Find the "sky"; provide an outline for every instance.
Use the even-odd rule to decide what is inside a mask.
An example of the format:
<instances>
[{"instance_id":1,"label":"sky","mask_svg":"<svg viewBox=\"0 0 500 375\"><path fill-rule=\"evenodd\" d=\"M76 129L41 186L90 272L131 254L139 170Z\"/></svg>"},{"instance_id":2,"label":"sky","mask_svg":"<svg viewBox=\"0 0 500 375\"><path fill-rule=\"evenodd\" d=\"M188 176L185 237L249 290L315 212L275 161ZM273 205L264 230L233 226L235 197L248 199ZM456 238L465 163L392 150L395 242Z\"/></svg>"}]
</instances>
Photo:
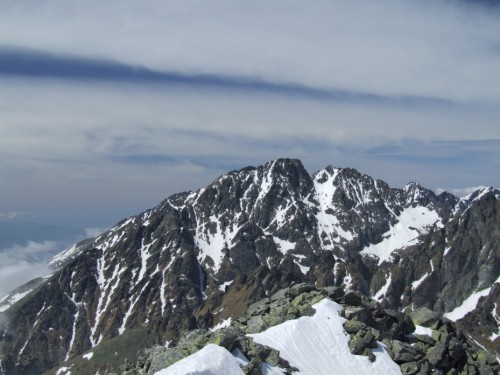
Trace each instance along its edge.
<instances>
[{"instance_id":1,"label":"sky","mask_svg":"<svg viewBox=\"0 0 500 375\"><path fill-rule=\"evenodd\" d=\"M433 0L354 0L195 1L191 0L168 1L90 0L84 2L0 0L0 223L38 226L0 244L4 267L39 264L70 241L113 225L123 218L151 208L173 193L201 188L225 172L283 157L299 158L311 173L327 166L352 167L399 188L411 180L437 191L448 190L459 196L478 186L500 186L500 10L499 1ZM33 258L34 247L47 256ZM58 230L40 230L46 225L57 226Z\"/></svg>"}]
</instances>

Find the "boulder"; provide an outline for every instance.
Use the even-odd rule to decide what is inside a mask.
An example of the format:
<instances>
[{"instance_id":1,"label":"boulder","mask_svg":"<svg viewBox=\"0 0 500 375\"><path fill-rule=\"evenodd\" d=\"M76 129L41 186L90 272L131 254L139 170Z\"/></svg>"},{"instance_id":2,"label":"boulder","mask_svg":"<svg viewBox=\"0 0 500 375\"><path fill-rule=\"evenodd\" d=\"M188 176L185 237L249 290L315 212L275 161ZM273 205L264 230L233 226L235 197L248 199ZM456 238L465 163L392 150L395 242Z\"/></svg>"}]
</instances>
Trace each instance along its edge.
<instances>
[{"instance_id":1,"label":"boulder","mask_svg":"<svg viewBox=\"0 0 500 375\"><path fill-rule=\"evenodd\" d=\"M436 328L440 320L440 316L436 313L428 308L424 307L413 310L408 313L414 324L426 327L432 328Z\"/></svg>"},{"instance_id":2,"label":"boulder","mask_svg":"<svg viewBox=\"0 0 500 375\"><path fill-rule=\"evenodd\" d=\"M410 375L417 374L420 369L420 365L416 362L406 362L408 363L403 363L401 366L401 371L403 374L404 375Z\"/></svg>"},{"instance_id":3,"label":"boulder","mask_svg":"<svg viewBox=\"0 0 500 375\"><path fill-rule=\"evenodd\" d=\"M398 363L412 362L417 361L423 358L423 354L418 348L397 340L392 341L392 348L391 348L393 355L393 360Z\"/></svg>"}]
</instances>

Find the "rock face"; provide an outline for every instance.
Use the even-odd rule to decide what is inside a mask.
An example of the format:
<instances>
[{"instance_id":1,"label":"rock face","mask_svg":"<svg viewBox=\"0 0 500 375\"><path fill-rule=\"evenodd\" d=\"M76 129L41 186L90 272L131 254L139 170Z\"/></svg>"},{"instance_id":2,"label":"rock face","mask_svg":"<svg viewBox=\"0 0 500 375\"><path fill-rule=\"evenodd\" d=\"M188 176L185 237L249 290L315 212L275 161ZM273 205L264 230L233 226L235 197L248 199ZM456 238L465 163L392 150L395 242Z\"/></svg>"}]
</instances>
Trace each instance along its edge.
<instances>
[{"instance_id":1,"label":"rock face","mask_svg":"<svg viewBox=\"0 0 500 375\"><path fill-rule=\"evenodd\" d=\"M461 200L445 192L439 196L413 182L399 190L354 170L330 167L310 175L298 160L280 159L256 168L250 167L221 176L205 189L173 195L153 209L124 220L98 237L78 244L54 259L52 265L58 269L29 294L4 312L7 324L2 335L1 368L6 374L37 374L88 350L126 336L128 330L140 329L147 341L160 344L176 343L183 333L193 329L210 327L232 317L241 316L251 304L294 283L308 282L318 287L335 286L356 291L379 302L382 307L399 311L405 308L426 307L439 314L450 312L475 293L488 289L488 301L479 302L473 319L488 320L488 328L470 331L476 339L491 350L500 352L499 339L489 340L498 330L498 287L500 271L500 191L486 187ZM358 331L360 340L370 341L371 331ZM360 296L352 294L353 302Z\"/></svg>"}]
</instances>

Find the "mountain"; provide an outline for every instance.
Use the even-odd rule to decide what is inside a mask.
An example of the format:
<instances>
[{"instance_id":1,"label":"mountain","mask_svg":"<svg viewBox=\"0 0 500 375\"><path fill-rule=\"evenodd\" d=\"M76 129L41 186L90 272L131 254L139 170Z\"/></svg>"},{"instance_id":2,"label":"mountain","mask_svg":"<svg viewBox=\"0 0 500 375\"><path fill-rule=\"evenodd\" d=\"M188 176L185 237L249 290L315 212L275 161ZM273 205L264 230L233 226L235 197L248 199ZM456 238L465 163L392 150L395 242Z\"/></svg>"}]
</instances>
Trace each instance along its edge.
<instances>
[{"instance_id":1,"label":"mountain","mask_svg":"<svg viewBox=\"0 0 500 375\"><path fill-rule=\"evenodd\" d=\"M255 168L251 167L225 174L203 189L173 195L154 208L122 221L96 238L79 243L53 259L54 273L4 312L6 323L2 337L1 366L5 374L39 374L95 347L112 349L119 358L134 362L140 349L157 344L174 345L184 333L193 329L211 327L244 314L251 304L295 283L307 282L318 287L335 286L355 291L380 303L380 307L408 312L423 307L451 317L482 346L492 353L500 353L499 320L500 256L500 191L485 187L460 200L447 192L437 195L416 183L397 189L350 168L329 167L310 175L299 160L280 159Z\"/></svg>"}]
</instances>

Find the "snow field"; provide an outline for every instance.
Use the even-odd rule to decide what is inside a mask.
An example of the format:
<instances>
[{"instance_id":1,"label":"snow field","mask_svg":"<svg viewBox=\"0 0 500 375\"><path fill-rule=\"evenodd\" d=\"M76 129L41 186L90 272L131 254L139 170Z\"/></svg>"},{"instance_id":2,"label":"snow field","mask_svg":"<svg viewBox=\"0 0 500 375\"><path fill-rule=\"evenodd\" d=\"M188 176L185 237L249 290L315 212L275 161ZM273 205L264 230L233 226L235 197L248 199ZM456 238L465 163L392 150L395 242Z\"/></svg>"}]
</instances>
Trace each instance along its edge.
<instances>
[{"instance_id":1,"label":"snow field","mask_svg":"<svg viewBox=\"0 0 500 375\"><path fill-rule=\"evenodd\" d=\"M380 243L371 245L364 248L361 252L361 254L375 257L379 259L378 264L380 265L385 261L389 260L393 251L415 244L419 235L427 233L430 227L436 223L441 224L441 219L437 213L425 207L408 207L398 217L398 222L394 225L383 235L384 239Z\"/></svg>"},{"instance_id":2,"label":"snow field","mask_svg":"<svg viewBox=\"0 0 500 375\"><path fill-rule=\"evenodd\" d=\"M302 317L296 320L292 320L271 328L261 333L249 335L258 343L272 347L280 351L280 356L289 362L291 366L296 367L300 370L299 374L308 375L378 374L382 375L401 374L399 366L393 361L380 343L373 351L376 357L376 361L372 363L364 356L353 355L348 348L349 336L343 329L343 324L346 320L338 315L343 308L332 300L324 299L312 307L317 311L313 317Z\"/></svg>"}]
</instances>

